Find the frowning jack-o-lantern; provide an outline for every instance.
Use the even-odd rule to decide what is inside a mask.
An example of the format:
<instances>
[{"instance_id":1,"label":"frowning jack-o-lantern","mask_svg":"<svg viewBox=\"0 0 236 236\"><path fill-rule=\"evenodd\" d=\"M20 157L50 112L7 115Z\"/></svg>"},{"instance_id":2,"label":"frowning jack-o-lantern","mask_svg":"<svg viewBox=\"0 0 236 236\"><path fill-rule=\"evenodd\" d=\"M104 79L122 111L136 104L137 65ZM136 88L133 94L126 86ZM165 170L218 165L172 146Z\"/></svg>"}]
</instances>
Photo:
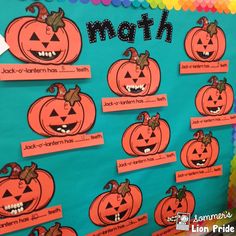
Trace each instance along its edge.
<instances>
[{"instance_id":1,"label":"frowning jack-o-lantern","mask_svg":"<svg viewBox=\"0 0 236 236\"><path fill-rule=\"evenodd\" d=\"M23 169L16 163L8 163L0 170L0 174L8 174L8 168L12 168L10 175L6 176L0 177L0 218L19 216L23 214L30 213L36 210L42 209L44 207L49 203L54 193L54 182L53 178L46 170L38 169L36 164L33 162L31 166L27 166Z\"/></svg>"},{"instance_id":2,"label":"frowning jack-o-lantern","mask_svg":"<svg viewBox=\"0 0 236 236\"><path fill-rule=\"evenodd\" d=\"M95 105L91 97L86 94L80 92L80 88L76 85L75 89L66 90L63 84L59 83L55 83L49 87L48 92L53 92L56 87L58 91L56 96L47 96L40 98L32 104L28 112L28 122L31 128L37 133L44 136L61 136L74 135L84 133L90 129L93 125L95 120L96 114L96 110Z\"/></svg>"},{"instance_id":3,"label":"frowning jack-o-lantern","mask_svg":"<svg viewBox=\"0 0 236 236\"><path fill-rule=\"evenodd\" d=\"M34 13L36 8L39 10L37 18L27 16L18 18L12 21L6 30L5 36L6 40L10 47L10 51L14 56L23 61L44 64L66 64L73 63L78 57L80 53L82 45L82 41L80 32L76 25L70 20L64 17L64 13L62 9L57 12L52 12L51 15L42 3L36 2L38 3L32 3L26 10Z\"/></svg>"},{"instance_id":4,"label":"frowning jack-o-lantern","mask_svg":"<svg viewBox=\"0 0 236 236\"><path fill-rule=\"evenodd\" d=\"M45 227L39 226L34 228L28 236L77 236L77 234L73 228L64 226L61 226L60 223L55 223L54 227L53 225L48 231Z\"/></svg>"},{"instance_id":5,"label":"frowning jack-o-lantern","mask_svg":"<svg viewBox=\"0 0 236 236\"><path fill-rule=\"evenodd\" d=\"M201 129L194 134L194 139L188 141L183 147L181 151L181 161L185 167L190 168L203 168L213 166L216 161L218 157L219 151L219 144L216 138L213 137L211 131L209 134L205 134Z\"/></svg>"},{"instance_id":6,"label":"frowning jack-o-lantern","mask_svg":"<svg viewBox=\"0 0 236 236\"><path fill-rule=\"evenodd\" d=\"M234 92L232 87L228 84L226 79L222 80L218 80L217 76L212 76L209 81L209 82L213 84L209 85L203 86L198 92L195 99L195 103L196 107L200 114L207 116L207 115L212 116L223 115L229 113L233 105L234 97Z\"/></svg>"},{"instance_id":7,"label":"frowning jack-o-lantern","mask_svg":"<svg viewBox=\"0 0 236 236\"><path fill-rule=\"evenodd\" d=\"M207 62L216 61L220 60L224 54L226 46L226 40L225 35L222 29L218 26L216 21L211 23L210 23L206 17L203 17L199 19L197 23L202 24L202 27L195 27L190 30L187 34L185 40L185 44L184 42L186 52L189 57L194 60L199 61Z\"/></svg>"},{"instance_id":8,"label":"frowning jack-o-lantern","mask_svg":"<svg viewBox=\"0 0 236 236\"><path fill-rule=\"evenodd\" d=\"M142 194L140 189L135 185L131 184L127 179L125 183L118 184L116 180L111 180L105 185L104 189L108 189L112 186L111 190L102 194L95 198L90 207L89 212L89 216L93 223L100 226L111 225L124 221L133 217L137 214L141 207L142 203Z\"/></svg>"},{"instance_id":9,"label":"frowning jack-o-lantern","mask_svg":"<svg viewBox=\"0 0 236 236\"><path fill-rule=\"evenodd\" d=\"M156 223L161 226L168 226L176 224L177 216L178 218L177 213L189 213L191 216L194 211L195 205L195 200L194 196L191 191L186 190L185 186L181 189L178 190L177 187L173 186L172 187L168 189L166 193L171 195L162 199L157 205L154 214L154 218Z\"/></svg>"},{"instance_id":10,"label":"frowning jack-o-lantern","mask_svg":"<svg viewBox=\"0 0 236 236\"><path fill-rule=\"evenodd\" d=\"M162 152L166 149L170 139L170 129L168 123L164 119L160 119L160 115L157 113L154 117L150 117L147 112L143 112L138 116L138 120L143 120L142 122L138 122L133 124L127 128L123 135L122 140L122 145L126 153L132 156L142 156L154 154Z\"/></svg>"},{"instance_id":11,"label":"frowning jack-o-lantern","mask_svg":"<svg viewBox=\"0 0 236 236\"><path fill-rule=\"evenodd\" d=\"M141 96L154 94L158 90L160 83L160 69L158 63L154 59L149 57L149 53L147 50L144 54L138 55L138 54L135 48L128 48L124 53L125 56L128 56L131 52L131 56L129 60L119 60L114 63L109 69L107 77L109 86L113 92L120 96Z\"/></svg>"}]
</instances>

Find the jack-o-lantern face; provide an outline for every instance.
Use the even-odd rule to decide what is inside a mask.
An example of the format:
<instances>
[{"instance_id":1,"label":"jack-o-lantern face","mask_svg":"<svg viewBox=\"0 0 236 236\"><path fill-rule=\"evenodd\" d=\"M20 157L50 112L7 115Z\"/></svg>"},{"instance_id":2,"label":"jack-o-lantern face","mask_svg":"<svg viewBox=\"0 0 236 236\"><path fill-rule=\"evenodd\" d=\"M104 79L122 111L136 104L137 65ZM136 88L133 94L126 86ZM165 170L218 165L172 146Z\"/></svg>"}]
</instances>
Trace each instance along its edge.
<instances>
[{"instance_id":1,"label":"jack-o-lantern face","mask_svg":"<svg viewBox=\"0 0 236 236\"><path fill-rule=\"evenodd\" d=\"M28 236L77 236L77 234L75 230L73 228L65 226L61 226L61 224L57 222L54 226L50 227L50 229L48 230L44 227L42 226L38 226L34 228Z\"/></svg>"},{"instance_id":2,"label":"jack-o-lantern face","mask_svg":"<svg viewBox=\"0 0 236 236\"><path fill-rule=\"evenodd\" d=\"M189 31L185 39L185 49L189 57L194 60L201 61L216 61L220 59L223 55L225 51L226 43L225 37L224 33L221 28L217 26L217 22L216 21L213 23L209 23L206 17L203 17L199 19L198 23L204 25L201 27L195 27Z\"/></svg>"},{"instance_id":3,"label":"jack-o-lantern face","mask_svg":"<svg viewBox=\"0 0 236 236\"><path fill-rule=\"evenodd\" d=\"M213 76L208 82L212 82L212 85L207 85L202 87L198 92L196 96L195 103L198 111L203 115L207 115L214 116L227 114L231 109L233 104L234 97L234 93L232 87L227 83L225 78L223 81L218 81L217 77Z\"/></svg>"},{"instance_id":4,"label":"jack-o-lantern face","mask_svg":"<svg viewBox=\"0 0 236 236\"><path fill-rule=\"evenodd\" d=\"M155 154L164 151L167 146L169 142L170 136L170 131L168 123L164 120L160 118L159 114L151 118L147 112L144 112L139 115L138 120L143 119L143 122L141 124L140 122L132 124L131 126L127 128L123 135L122 140L122 145L125 151L129 154L133 156L139 156Z\"/></svg>"},{"instance_id":5,"label":"jack-o-lantern face","mask_svg":"<svg viewBox=\"0 0 236 236\"><path fill-rule=\"evenodd\" d=\"M52 177L47 171L37 169L37 165L33 163L30 167L25 167L23 171L17 163L11 163L6 165L0 170L0 174L5 174L8 172L7 168L11 166L12 171L9 177L0 177L0 217L10 217L17 216L28 213L40 209L48 204L52 197L54 192L54 182Z\"/></svg>"},{"instance_id":6,"label":"jack-o-lantern face","mask_svg":"<svg viewBox=\"0 0 236 236\"><path fill-rule=\"evenodd\" d=\"M194 210L195 206L195 200L193 194L189 191L187 191L185 186L181 189L178 190L175 186L173 186L165 193L171 193L171 196L167 197L166 197L159 202L155 210L154 215L155 220L158 225L164 226L168 226L176 224L177 217L177 213L181 212L188 213L192 214Z\"/></svg>"},{"instance_id":7,"label":"jack-o-lantern face","mask_svg":"<svg viewBox=\"0 0 236 236\"><path fill-rule=\"evenodd\" d=\"M75 24L70 20L64 17L64 13L62 9L57 12L53 12L50 14L42 3L37 2L32 4L25 9L33 13L35 12L35 8L38 9L38 13L37 17L21 17L11 22L6 31L6 41L10 46L10 52L22 61L44 64L66 64L74 62L78 57L80 53L82 45L81 35L79 30Z\"/></svg>"},{"instance_id":8,"label":"jack-o-lantern face","mask_svg":"<svg viewBox=\"0 0 236 236\"><path fill-rule=\"evenodd\" d=\"M93 202L90 207L89 211L89 215L94 224L102 226L115 224L126 220L131 218L137 214L141 206L142 202L142 194L140 190L137 186L131 185L127 179L125 183L119 184L114 180L107 182L104 188L109 190L109 186L112 185L112 189L108 192L102 194L97 197Z\"/></svg>"},{"instance_id":9,"label":"jack-o-lantern face","mask_svg":"<svg viewBox=\"0 0 236 236\"><path fill-rule=\"evenodd\" d=\"M149 52L146 51L146 53L139 56L137 52L134 48L129 48L125 51L124 55L128 56L130 51L132 57L128 60L120 60L114 63L110 68L108 72L108 82L109 86L113 92L120 96L141 96L148 95L152 94L156 92L159 86L160 82L160 71L158 63L153 59L149 57Z\"/></svg>"},{"instance_id":10,"label":"jack-o-lantern face","mask_svg":"<svg viewBox=\"0 0 236 236\"><path fill-rule=\"evenodd\" d=\"M203 168L212 166L216 161L218 157L219 151L219 145L217 139L213 138L211 132L208 134L204 134L202 130L195 132L194 137L196 139L193 139L187 142L183 147L181 151L181 160L184 166L188 168Z\"/></svg>"},{"instance_id":11,"label":"jack-o-lantern face","mask_svg":"<svg viewBox=\"0 0 236 236\"><path fill-rule=\"evenodd\" d=\"M40 134L47 136L61 136L74 135L80 133L84 133L92 127L95 120L96 113L96 109L93 100L86 94L80 93L80 89L77 85L75 89L68 90L67 92L63 84L53 84L49 89L50 93L54 91L54 87L58 87L58 93L55 98L51 96L39 98L30 108L28 114L28 118L29 124L33 130Z\"/></svg>"}]
</instances>

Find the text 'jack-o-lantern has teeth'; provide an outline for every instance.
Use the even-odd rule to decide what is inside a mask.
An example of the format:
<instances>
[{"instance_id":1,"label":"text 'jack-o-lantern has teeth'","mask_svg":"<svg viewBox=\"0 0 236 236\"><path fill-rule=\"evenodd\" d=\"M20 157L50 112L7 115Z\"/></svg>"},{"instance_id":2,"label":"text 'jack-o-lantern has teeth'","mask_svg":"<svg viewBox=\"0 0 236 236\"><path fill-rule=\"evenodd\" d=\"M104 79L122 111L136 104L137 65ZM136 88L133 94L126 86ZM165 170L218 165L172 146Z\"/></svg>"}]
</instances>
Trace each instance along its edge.
<instances>
[{"instance_id":1,"label":"text 'jack-o-lantern has teeth'","mask_svg":"<svg viewBox=\"0 0 236 236\"><path fill-rule=\"evenodd\" d=\"M194 211L195 205L195 199L193 193L188 190L187 190L185 186L184 185L182 189L178 189L176 186L172 186L167 190L166 194L171 194L171 195L162 199L157 205L154 214L154 218L156 223L161 226L168 226L175 225L178 216L176 215L180 212L181 213L189 213L191 216Z\"/></svg>"},{"instance_id":2,"label":"text 'jack-o-lantern has teeth'","mask_svg":"<svg viewBox=\"0 0 236 236\"><path fill-rule=\"evenodd\" d=\"M226 47L226 40L225 35L223 31L218 25L217 21L212 22L210 23L206 17L203 17L198 20L197 24L202 24L202 27L195 27L193 28L187 33L184 44L187 55L193 60L198 61L207 62L218 61L223 57Z\"/></svg>"},{"instance_id":3,"label":"text 'jack-o-lantern has teeth'","mask_svg":"<svg viewBox=\"0 0 236 236\"><path fill-rule=\"evenodd\" d=\"M161 76L160 73L160 69L158 63L154 59L149 57L149 52L147 51L143 54L138 55L138 54L135 48L128 48L124 53L125 56L129 56L131 54L130 60L125 59L119 60L114 63L110 68L108 72L107 78L110 89L115 93L120 96L129 96L133 97L138 96L152 95L158 90L160 83Z\"/></svg>"},{"instance_id":4,"label":"text 'jack-o-lantern has teeth'","mask_svg":"<svg viewBox=\"0 0 236 236\"><path fill-rule=\"evenodd\" d=\"M49 92L53 93L56 87L58 89L56 96L48 96L42 97L33 103L29 109L28 114L28 122L31 128L37 133L44 136L63 137L63 136L74 135L84 133L91 129L95 121L96 113L96 108L94 102L90 96L86 94L80 92L80 88L76 85L74 89L71 89L67 91L63 84L59 83L53 83L48 89Z\"/></svg>"},{"instance_id":5,"label":"text 'jack-o-lantern has teeth'","mask_svg":"<svg viewBox=\"0 0 236 236\"><path fill-rule=\"evenodd\" d=\"M226 79L222 80L218 80L217 76L212 76L209 81L209 82L213 84L209 85L203 86L198 92L195 99L195 104L197 109L199 113L205 116L215 116L224 115L229 113L233 105L234 99L234 92L232 87L228 84Z\"/></svg>"},{"instance_id":6,"label":"text 'jack-o-lantern has teeth'","mask_svg":"<svg viewBox=\"0 0 236 236\"><path fill-rule=\"evenodd\" d=\"M199 168L204 168L209 167L214 165L217 160L219 153L219 144L216 138L213 137L211 132L208 133L210 134L205 134L201 129L194 134L194 139L190 140L186 142L181 151L181 161L184 166L188 168L198 169Z\"/></svg>"},{"instance_id":7,"label":"text 'jack-o-lantern has teeth'","mask_svg":"<svg viewBox=\"0 0 236 236\"><path fill-rule=\"evenodd\" d=\"M4 174L4 176L0 177L0 218L14 217L33 212L41 209L48 205L54 193L54 181L52 176L46 171L42 169L38 169L37 165L32 162L31 166L27 166L23 169L16 163L9 163L4 166L0 171L0 175ZM11 168L11 172L9 176L6 176L8 172L8 168Z\"/></svg>"},{"instance_id":8,"label":"text 'jack-o-lantern has teeth'","mask_svg":"<svg viewBox=\"0 0 236 236\"><path fill-rule=\"evenodd\" d=\"M168 123L163 119L161 119L158 113L152 117L146 112L141 112L138 117L138 120L142 120L142 122L138 122L133 124L127 128L123 135L122 140L122 145L126 153L132 156L145 156L163 152L169 144L170 136L170 129Z\"/></svg>"},{"instance_id":9,"label":"text 'jack-o-lantern has teeth'","mask_svg":"<svg viewBox=\"0 0 236 236\"><path fill-rule=\"evenodd\" d=\"M37 17L30 17L28 16L20 17L12 21L6 30L5 36L6 40L10 47L10 52L16 57L24 62L44 64L70 64L77 60L81 51L82 41L80 31L74 22L64 17L64 12L60 7L58 12L54 12L49 13L45 6L41 2L36 2L27 7L26 10L35 13L35 8L38 9L38 13Z\"/></svg>"},{"instance_id":10,"label":"text 'jack-o-lantern has teeth'","mask_svg":"<svg viewBox=\"0 0 236 236\"><path fill-rule=\"evenodd\" d=\"M41 226L38 226L34 228L28 236L77 236L77 235L76 231L72 228L71 227L61 226L61 224L59 223L55 223L54 227L53 225L48 231L45 227Z\"/></svg>"},{"instance_id":11,"label":"text 'jack-o-lantern has teeth'","mask_svg":"<svg viewBox=\"0 0 236 236\"><path fill-rule=\"evenodd\" d=\"M134 217L139 211L141 207L142 203L142 193L140 189L136 185L130 184L129 180L126 179L126 182L119 184L114 180L109 181L104 187L104 189L109 189L111 185L111 190L101 194L101 195L97 196L90 206L89 213L90 218L93 223L99 226L104 226L116 224L127 220Z\"/></svg>"}]
</instances>

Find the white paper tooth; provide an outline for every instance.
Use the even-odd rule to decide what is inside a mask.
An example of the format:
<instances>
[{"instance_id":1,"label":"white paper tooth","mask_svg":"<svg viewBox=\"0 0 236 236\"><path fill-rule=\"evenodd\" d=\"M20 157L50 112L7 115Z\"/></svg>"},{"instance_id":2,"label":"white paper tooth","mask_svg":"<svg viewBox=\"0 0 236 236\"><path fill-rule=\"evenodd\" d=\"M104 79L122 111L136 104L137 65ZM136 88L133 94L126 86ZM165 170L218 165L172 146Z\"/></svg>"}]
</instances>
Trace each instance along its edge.
<instances>
[{"instance_id":1,"label":"white paper tooth","mask_svg":"<svg viewBox=\"0 0 236 236\"><path fill-rule=\"evenodd\" d=\"M38 52L38 55L41 56L41 52Z\"/></svg>"},{"instance_id":2,"label":"white paper tooth","mask_svg":"<svg viewBox=\"0 0 236 236\"><path fill-rule=\"evenodd\" d=\"M40 53L42 54L40 55L45 56L45 53L43 52Z\"/></svg>"},{"instance_id":3,"label":"white paper tooth","mask_svg":"<svg viewBox=\"0 0 236 236\"><path fill-rule=\"evenodd\" d=\"M67 130L66 133L70 133L70 130Z\"/></svg>"},{"instance_id":4,"label":"white paper tooth","mask_svg":"<svg viewBox=\"0 0 236 236\"><path fill-rule=\"evenodd\" d=\"M63 128L58 127L60 128L57 128L57 131L59 131Z\"/></svg>"},{"instance_id":5,"label":"white paper tooth","mask_svg":"<svg viewBox=\"0 0 236 236\"><path fill-rule=\"evenodd\" d=\"M20 206L23 206L23 203L21 201Z\"/></svg>"},{"instance_id":6,"label":"white paper tooth","mask_svg":"<svg viewBox=\"0 0 236 236\"><path fill-rule=\"evenodd\" d=\"M48 52L45 52L45 56L48 56Z\"/></svg>"},{"instance_id":7,"label":"white paper tooth","mask_svg":"<svg viewBox=\"0 0 236 236\"><path fill-rule=\"evenodd\" d=\"M6 206L9 208L7 209L10 209L10 205Z\"/></svg>"},{"instance_id":8,"label":"white paper tooth","mask_svg":"<svg viewBox=\"0 0 236 236\"><path fill-rule=\"evenodd\" d=\"M61 132L63 133L67 132L63 129L61 129Z\"/></svg>"},{"instance_id":9,"label":"white paper tooth","mask_svg":"<svg viewBox=\"0 0 236 236\"><path fill-rule=\"evenodd\" d=\"M49 57L52 57L52 53L50 51L48 54Z\"/></svg>"},{"instance_id":10,"label":"white paper tooth","mask_svg":"<svg viewBox=\"0 0 236 236\"><path fill-rule=\"evenodd\" d=\"M20 207L20 203L18 203L17 206L18 209Z\"/></svg>"},{"instance_id":11,"label":"white paper tooth","mask_svg":"<svg viewBox=\"0 0 236 236\"><path fill-rule=\"evenodd\" d=\"M56 54L53 50L52 54L55 56Z\"/></svg>"},{"instance_id":12,"label":"white paper tooth","mask_svg":"<svg viewBox=\"0 0 236 236\"><path fill-rule=\"evenodd\" d=\"M143 151L146 153L150 152L151 151L150 148L147 148Z\"/></svg>"},{"instance_id":13,"label":"white paper tooth","mask_svg":"<svg viewBox=\"0 0 236 236\"><path fill-rule=\"evenodd\" d=\"M19 209L22 211L25 209L22 207Z\"/></svg>"},{"instance_id":14,"label":"white paper tooth","mask_svg":"<svg viewBox=\"0 0 236 236\"><path fill-rule=\"evenodd\" d=\"M66 128L68 126L64 124L64 125L61 126L64 128Z\"/></svg>"}]
</instances>

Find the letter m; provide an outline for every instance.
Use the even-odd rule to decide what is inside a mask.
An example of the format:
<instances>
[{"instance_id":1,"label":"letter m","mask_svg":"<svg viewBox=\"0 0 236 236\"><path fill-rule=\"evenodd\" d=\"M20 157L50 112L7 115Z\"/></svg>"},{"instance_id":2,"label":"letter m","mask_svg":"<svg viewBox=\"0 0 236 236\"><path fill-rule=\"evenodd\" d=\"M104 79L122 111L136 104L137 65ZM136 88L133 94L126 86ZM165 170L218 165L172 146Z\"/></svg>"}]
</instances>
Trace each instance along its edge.
<instances>
[{"instance_id":1,"label":"letter m","mask_svg":"<svg viewBox=\"0 0 236 236\"><path fill-rule=\"evenodd\" d=\"M101 22L99 21L92 22L88 22L86 25L89 38L90 43L94 43L97 42L97 34L98 32L101 40L101 41L105 41L106 39L106 32L107 32L110 39L115 37L116 35L116 33L113 26L111 21L107 19L105 19L105 20Z\"/></svg>"}]
</instances>

